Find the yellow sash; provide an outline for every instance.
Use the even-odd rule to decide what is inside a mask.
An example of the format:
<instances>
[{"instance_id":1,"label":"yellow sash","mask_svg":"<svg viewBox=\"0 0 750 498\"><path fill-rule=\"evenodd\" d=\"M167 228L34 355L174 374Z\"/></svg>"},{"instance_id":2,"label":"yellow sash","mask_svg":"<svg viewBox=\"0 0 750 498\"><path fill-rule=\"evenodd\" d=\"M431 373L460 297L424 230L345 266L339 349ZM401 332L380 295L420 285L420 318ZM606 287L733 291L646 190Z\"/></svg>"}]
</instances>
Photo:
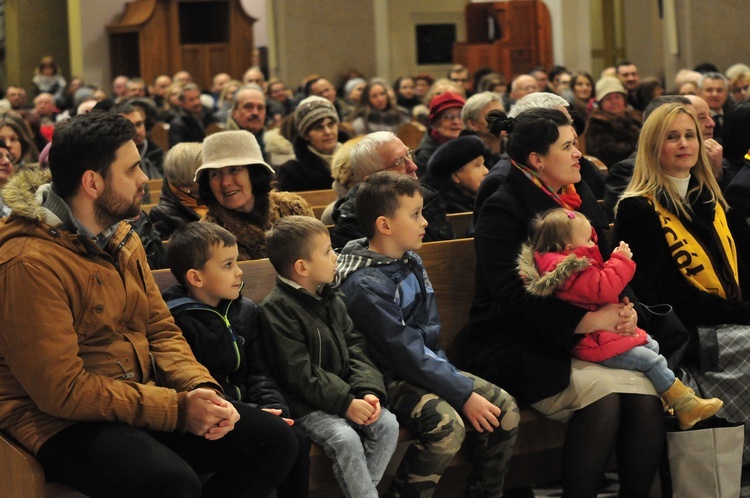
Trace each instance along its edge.
<instances>
[{"instance_id":1,"label":"yellow sash","mask_svg":"<svg viewBox=\"0 0 750 498\"><path fill-rule=\"evenodd\" d=\"M679 217L668 211L655 200L649 199L657 213L673 259L676 265L688 282L695 287L708 293L717 295L725 299L730 295L736 293L726 288L717 273L717 269L703 246L682 224ZM738 285L738 270L736 248L728 226L725 213L721 205L716 202L713 226L721 243L725 257L725 261L732 273L736 290Z\"/></svg>"}]
</instances>

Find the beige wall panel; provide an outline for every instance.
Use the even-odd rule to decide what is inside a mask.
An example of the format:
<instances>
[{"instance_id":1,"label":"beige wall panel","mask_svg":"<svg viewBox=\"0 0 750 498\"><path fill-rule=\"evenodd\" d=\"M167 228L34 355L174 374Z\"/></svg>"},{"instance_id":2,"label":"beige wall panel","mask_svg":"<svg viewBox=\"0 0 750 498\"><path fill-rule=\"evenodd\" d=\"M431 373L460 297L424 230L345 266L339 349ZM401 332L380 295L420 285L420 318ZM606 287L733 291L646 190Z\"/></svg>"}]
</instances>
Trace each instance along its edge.
<instances>
[{"instance_id":1,"label":"beige wall panel","mask_svg":"<svg viewBox=\"0 0 750 498\"><path fill-rule=\"evenodd\" d=\"M331 80L334 85L339 84L339 74L350 68L357 68L369 76L374 75L376 66L375 47L375 36L373 18L373 0L332 0L320 1L298 0L278 0L273 3L274 10L277 63L276 71L291 87L296 87L304 76L313 73L318 73Z\"/></svg>"}]
</instances>

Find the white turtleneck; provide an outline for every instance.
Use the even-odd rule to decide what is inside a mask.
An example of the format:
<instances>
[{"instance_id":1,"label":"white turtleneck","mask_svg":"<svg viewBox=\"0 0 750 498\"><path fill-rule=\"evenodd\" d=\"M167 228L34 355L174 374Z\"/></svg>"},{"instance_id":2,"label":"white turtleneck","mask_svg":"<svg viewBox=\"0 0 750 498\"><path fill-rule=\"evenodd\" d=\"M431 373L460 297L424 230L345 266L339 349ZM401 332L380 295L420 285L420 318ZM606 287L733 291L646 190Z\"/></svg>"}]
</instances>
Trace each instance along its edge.
<instances>
[{"instance_id":1,"label":"white turtleneck","mask_svg":"<svg viewBox=\"0 0 750 498\"><path fill-rule=\"evenodd\" d=\"M667 178L672 184L675 188L682 199L684 200L686 196L691 175L689 175L685 178L679 178L666 175Z\"/></svg>"}]
</instances>

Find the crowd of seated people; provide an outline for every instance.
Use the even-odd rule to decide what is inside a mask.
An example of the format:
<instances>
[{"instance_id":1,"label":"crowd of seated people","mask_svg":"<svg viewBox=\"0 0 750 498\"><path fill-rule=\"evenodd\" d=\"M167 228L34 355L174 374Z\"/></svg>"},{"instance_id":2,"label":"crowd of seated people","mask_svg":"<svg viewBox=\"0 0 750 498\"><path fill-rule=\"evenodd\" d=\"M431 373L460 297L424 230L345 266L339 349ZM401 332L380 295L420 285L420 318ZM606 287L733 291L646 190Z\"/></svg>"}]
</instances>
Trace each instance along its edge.
<instances>
[{"instance_id":1,"label":"crowd of seated people","mask_svg":"<svg viewBox=\"0 0 750 498\"><path fill-rule=\"evenodd\" d=\"M637 300L671 303L695 340L709 328L718 359L750 354L733 339L750 330L750 136L750 67L737 63L724 73L708 63L678 72L673 83L639 75L637 65L625 60L596 79L586 71L535 67L525 74L501 75L486 67L475 72L456 64L443 75L402 75L393 83L352 70L339 80L311 73L295 88L253 66L241 75L217 73L203 90L186 70L148 80L118 74L107 90L75 76L68 84L52 57L44 57L35 71L31 104L22 85L9 85L0 104L0 215L0 244L30 216L8 216L19 203L23 186L38 188L40 205L52 213L42 222L88 237L89 251L107 251L111 234L101 222L126 220L141 239L149 268L167 268L168 238L195 222L218 224L229 234L211 244L205 258L209 263L214 250L232 248L228 263L269 257L267 240L278 221L318 216L328 228L325 251L359 255L386 268L423 243L456 238L448 213L471 213L477 259L475 300L457 366L473 373L452 381L502 386L477 419L476 407L448 399L447 407L490 433L501 419L494 409L501 404L516 409L508 394L552 419L570 423L563 462L563 486L571 496L585 496L598 486L611 453L618 451L621 489L638 496L645 482L632 476L654 475L659 459L637 457L629 444L633 441L657 455L661 450L661 403L648 380L640 376L631 396L622 395L627 376L601 366L592 374L568 354L571 341L601 328L630 331L638 318ZM515 260L536 216L557 205L588 217L605 258L621 239L630 245L637 269L623 301L588 311L555 298L526 295ZM43 187L56 172L49 162L70 152L54 148L56 134L71 123L87 130L83 115L104 112L124 137L122 118L132 124L134 149L128 151L148 179L163 179L159 199L150 212L123 210L118 197L95 192L100 184L116 190L103 173L99 183L83 174L81 191L61 196L55 186ZM680 367L689 374L688 387L725 401L720 415L744 423L750 436L750 415L741 406L750 399L745 366L701 365L703 344L692 341ZM378 399L404 393L393 386L386 380L368 376L368 386L346 385L358 402L343 407L315 397L323 406L292 407L291 415L318 413L314 408L359 427L367 443L369 425L393 416ZM330 282L320 275L316 244L300 247L291 267L279 269L280 288L303 306L310 297L343 309L325 290ZM673 218L676 231L715 269L710 275L695 275L678 268L661 233ZM360 201L372 182L407 189L396 196L398 201L371 220ZM365 340L339 322L327 325L339 341ZM335 191L325 208L306 202L305 191ZM403 282L383 269L400 291L425 292L429 282ZM95 220L78 220L81 205L63 206L89 195ZM361 360L343 348L344 364L382 367L383 359ZM207 372L197 371L200 386L217 393L227 389L222 378L215 387ZM345 492L353 469L339 469L334 457L334 473ZM283 399L265 411L288 418L290 410ZM278 495L305 496L298 484L277 489ZM505 418L504 441L512 446L516 426ZM302 430L281 436L304 450ZM400 210L416 198L420 209L402 220ZM244 411L213 400L229 419ZM304 462L288 457L281 475L293 467L307 471ZM404 486L415 469L401 469L394 486ZM49 448L59 450L70 435L64 430ZM393 410L400 423L415 428L409 415ZM404 125L421 133L418 141L401 134ZM168 427L135 418L127 422L143 427ZM353 321L361 333L368 326L366 313ZM537 330L559 331L547 345ZM168 139L160 148L153 130L158 126ZM604 387L592 395L581 396L596 380ZM209 303L214 309L233 301L234 295ZM276 356L265 375L279 375ZM59 455L46 454L43 465L59 462ZM750 464L750 438L746 438L744 463ZM619 421L637 418L639 431ZM370 469L373 488L383 472ZM192 300L211 295L200 290L188 295ZM383 239L380 254L367 243ZM311 292L296 281L316 282ZM4 274L7 260L0 257L0 279ZM411 313L406 302L398 312ZM139 176L138 191L147 187Z\"/></svg>"}]
</instances>

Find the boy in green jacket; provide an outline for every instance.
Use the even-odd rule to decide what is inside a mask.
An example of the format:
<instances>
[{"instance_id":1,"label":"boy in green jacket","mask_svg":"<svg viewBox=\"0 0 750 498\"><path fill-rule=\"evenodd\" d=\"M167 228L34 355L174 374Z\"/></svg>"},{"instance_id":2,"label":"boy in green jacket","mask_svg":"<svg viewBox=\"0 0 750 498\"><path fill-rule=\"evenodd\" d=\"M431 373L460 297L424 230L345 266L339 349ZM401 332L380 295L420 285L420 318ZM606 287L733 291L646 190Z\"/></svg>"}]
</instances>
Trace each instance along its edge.
<instances>
[{"instance_id":1,"label":"boy in green jacket","mask_svg":"<svg viewBox=\"0 0 750 498\"><path fill-rule=\"evenodd\" d=\"M345 496L360 498L379 496L376 488L396 447L399 428L395 416L381 405L385 390L382 375L366 355L364 338L355 330L337 290L330 286L336 275L337 254L333 252L328 231L320 221L311 217L289 216L277 221L266 235L269 258L278 274L276 286L261 304L271 368L285 391L292 416L307 433L310 439L322 447L333 463L334 474Z\"/></svg>"}]
</instances>

